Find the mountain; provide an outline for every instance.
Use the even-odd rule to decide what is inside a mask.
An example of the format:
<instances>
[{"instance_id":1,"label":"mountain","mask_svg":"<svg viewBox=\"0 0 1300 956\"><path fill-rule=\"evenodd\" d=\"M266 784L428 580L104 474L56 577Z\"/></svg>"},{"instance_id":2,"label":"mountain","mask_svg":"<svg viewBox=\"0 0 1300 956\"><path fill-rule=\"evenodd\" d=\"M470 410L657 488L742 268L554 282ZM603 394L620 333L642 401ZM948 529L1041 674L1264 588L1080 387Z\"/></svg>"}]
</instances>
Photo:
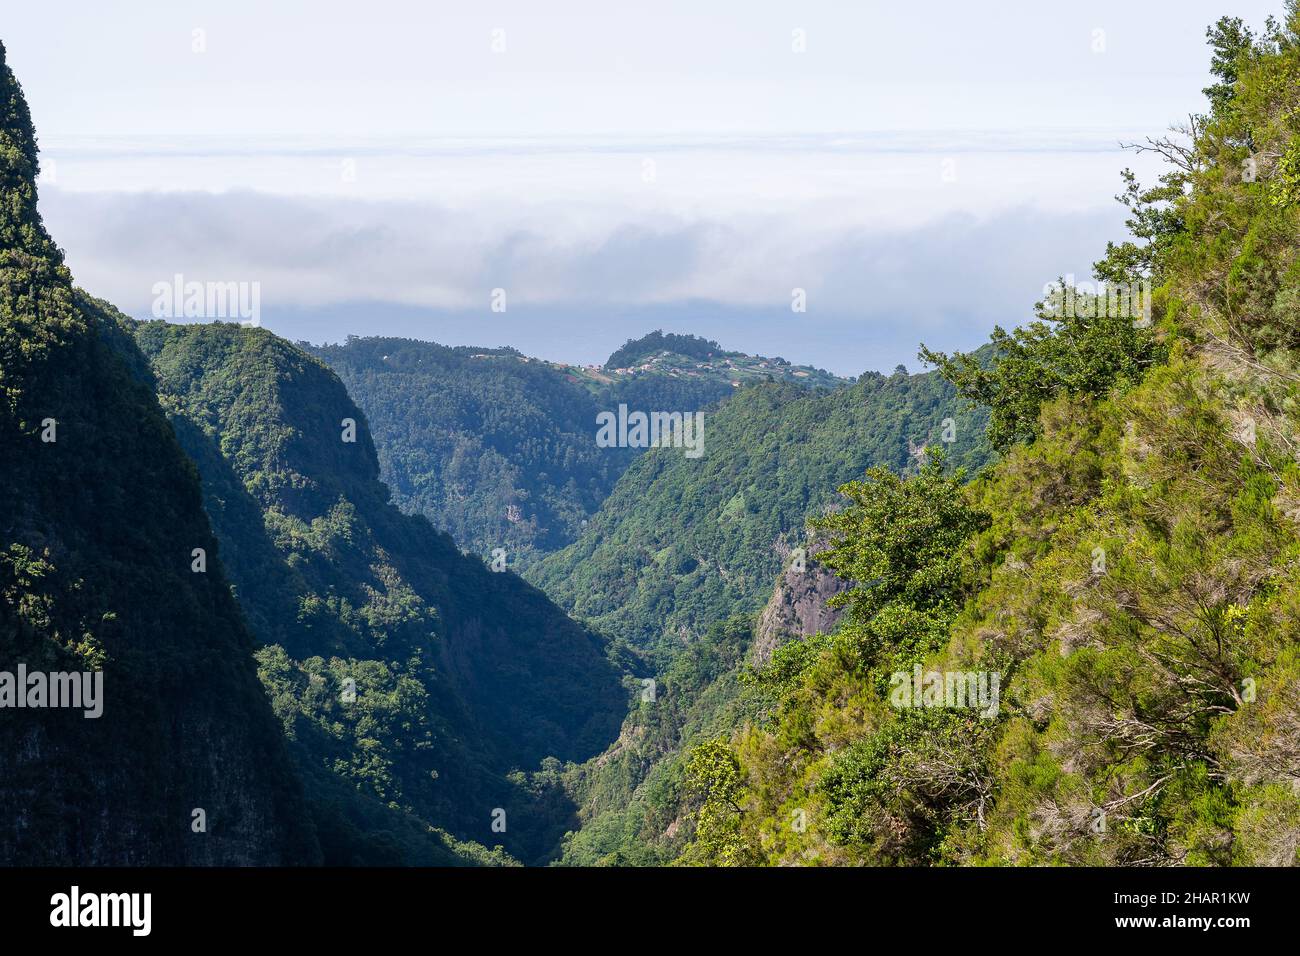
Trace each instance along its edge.
<instances>
[{"instance_id":1,"label":"mountain","mask_svg":"<svg viewBox=\"0 0 1300 956\"><path fill-rule=\"evenodd\" d=\"M524 860L545 854L568 823L563 803L536 797L513 773L551 762L582 760L606 747L627 709L627 695L600 639L572 622L542 594L512 573L495 573L419 516L404 515L390 502L366 420L336 375L319 360L267 331L221 323L181 326L125 319L150 362L157 392L186 451L198 465L206 504L236 593L261 643L259 671L309 780L322 775L461 839L501 845ZM507 813L504 833L491 830L496 807Z\"/></svg>"},{"instance_id":2,"label":"mountain","mask_svg":"<svg viewBox=\"0 0 1300 956\"><path fill-rule=\"evenodd\" d=\"M676 448L652 448L633 463L578 541L525 572L574 615L613 637L643 681L643 698L625 722L618 740L602 756L566 771L564 784L580 807L582 826L566 837L562 862L578 865L660 865L676 860L693 838L698 804L686 784L688 759L695 746L762 717L771 696L746 676L784 642L834 625L838 614L818 602L843 587L819 562L820 541L806 530L808 519L835 505L837 487L877 465L912 473L932 446L948 448L952 464L978 468L990 454L983 437L987 415L966 409L953 386L934 373L909 375L900 370L890 377L867 372L852 387L826 392L773 382L748 386L705 417L703 455L692 459Z\"/></svg>"},{"instance_id":3,"label":"mountain","mask_svg":"<svg viewBox=\"0 0 1300 956\"><path fill-rule=\"evenodd\" d=\"M244 865L318 862L322 854L279 728L257 678L251 635L229 589L195 474L150 390L137 379L143 360L128 338L102 323L73 290L71 275L37 214L37 148L28 108L0 45L0 438L0 672L0 861L10 865ZM88 708L15 708L13 681L22 668L33 683L16 691L32 702L53 704L54 681L37 697L47 674L86 674L83 691L102 681L98 716L86 716ZM204 574L191 569L196 547L211 555Z\"/></svg>"},{"instance_id":4,"label":"mountain","mask_svg":"<svg viewBox=\"0 0 1300 956\"><path fill-rule=\"evenodd\" d=\"M782 357L770 358L725 350L716 342L692 335L667 333L657 330L639 339L630 340L612 354L602 367L587 372L614 383L624 383L641 378L664 376L692 381L713 382L726 387L737 388L760 381L787 381L812 387L835 389L850 382L814 366L793 365Z\"/></svg>"},{"instance_id":5,"label":"mountain","mask_svg":"<svg viewBox=\"0 0 1300 956\"><path fill-rule=\"evenodd\" d=\"M952 386L934 373L910 375L900 371L890 376L867 372L851 387L829 392L810 391L789 384L765 383L746 388L705 417L703 455L690 459L679 448L655 448L634 461L577 542L528 569L526 575L575 615L637 650L663 661L711 626L736 614L756 613L770 597L773 582L796 548L807 550L806 520L836 501L835 488L880 463L902 472L916 467L928 446L951 447L951 464L977 466L987 458L982 413L968 411Z\"/></svg>"},{"instance_id":6,"label":"mountain","mask_svg":"<svg viewBox=\"0 0 1300 956\"><path fill-rule=\"evenodd\" d=\"M642 702L630 712L615 743L597 758L565 769L564 785L580 808L580 826L564 836L561 863L576 866L660 866L679 860L695 836L696 818L703 803L687 784L689 762L697 747L765 718L774 705L773 695L753 678L780 646L834 629L840 613L824 601L845 589L846 584L815 561L815 543L800 571L793 563L780 575L770 599L760 616L741 614L712 624L705 633L672 656L670 662L643 686Z\"/></svg>"},{"instance_id":7,"label":"mountain","mask_svg":"<svg viewBox=\"0 0 1300 956\"><path fill-rule=\"evenodd\" d=\"M597 414L624 404L636 411L696 411L728 397L741 385L758 379L785 379L811 387L846 384L827 373L722 350L704 339L655 333L620 349L613 357L637 355L636 368L570 366L527 357L510 348L449 347L406 339L350 337L344 345L306 347L334 369L368 417L376 436L383 476L403 510L423 514L469 550L489 560L495 549L503 549L508 566L520 568L572 541L607 496L638 450L596 446ZM666 349L666 345L700 354L698 360Z\"/></svg>"},{"instance_id":8,"label":"mountain","mask_svg":"<svg viewBox=\"0 0 1300 956\"><path fill-rule=\"evenodd\" d=\"M782 646L755 681L773 700L764 722L733 728L693 750L682 784L697 800L694 833L682 861L718 864L1260 866L1300 864L1300 574L1300 478L1294 435L1300 433L1300 340L1294 320L1300 289L1296 236L1300 230L1300 11L1257 36L1230 18L1212 27L1211 108L1180 135L1151 141L1169 165L1152 187L1124 173L1131 237L1111 244L1093 270L1107 290L1071 290L1072 308L1045 302L1039 322L994 336L995 361L925 351L962 394L989 409L989 439L1005 453L969 486L931 469L902 480L881 471L846 489L850 505L818 524L831 544L818 557L848 583L835 633Z\"/></svg>"},{"instance_id":9,"label":"mountain","mask_svg":"<svg viewBox=\"0 0 1300 956\"><path fill-rule=\"evenodd\" d=\"M383 476L403 510L424 515L455 538L460 545L490 561L493 550L504 549L507 565L513 568L537 550L551 550L567 540L598 505L632 456L627 449L599 449L594 442L597 398L564 370L506 349L451 348L413 340L351 337L345 345L319 347L313 352L334 369L363 410L375 432Z\"/></svg>"},{"instance_id":10,"label":"mountain","mask_svg":"<svg viewBox=\"0 0 1300 956\"><path fill-rule=\"evenodd\" d=\"M453 349L398 338L294 346L262 329L133 321L76 288L37 212L35 138L0 45L0 863L1179 866L1300 865L1300 7L1254 36L1238 19L1211 29L1210 109L1180 134L1147 142L1169 165L1153 186L1124 171L1130 235L1107 246L1093 273L1104 287L1063 289L971 355L920 348L934 372L865 374L850 385L787 364L721 350L715 341L652 333L617 350L605 367L580 369L529 359L510 349ZM597 414L623 407L701 414L695 444L603 448ZM15 708L14 674L68 672L91 682L47 681ZM98 703L46 708L54 691L96 686Z\"/></svg>"},{"instance_id":11,"label":"mountain","mask_svg":"<svg viewBox=\"0 0 1300 956\"><path fill-rule=\"evenodd\" d=\"M499 864L547 858L575 817L557 778L563 761L582 761L607 746L626 711L628 695L601 639L565 617L538 589L463 555L446 534L390 504L366 421L335 374L313 356L259 328L136 322L76 288L36 213L36 143L21 93L6 66L0 69L3 139L0 143L0 384L3 388L0 524L0 702L5 744L0 745L0 859L7 863L112 864ZM14 707L13 682L18 675L84 672L88 694L102 678L103 695L76 708ZM69 682L51 677L38 685L48 697Z\"/></svg>"}]
</instances>

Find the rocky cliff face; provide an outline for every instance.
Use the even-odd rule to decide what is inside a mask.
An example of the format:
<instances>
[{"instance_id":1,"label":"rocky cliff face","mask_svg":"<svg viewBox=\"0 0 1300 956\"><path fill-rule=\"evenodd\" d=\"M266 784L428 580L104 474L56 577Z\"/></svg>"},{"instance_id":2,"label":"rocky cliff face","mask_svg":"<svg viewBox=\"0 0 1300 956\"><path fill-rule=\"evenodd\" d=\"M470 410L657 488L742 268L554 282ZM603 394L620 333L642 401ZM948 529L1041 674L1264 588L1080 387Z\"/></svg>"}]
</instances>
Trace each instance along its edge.
<instances>
[{"instance_id":1,"label":"rocky cliff face","mask_svg":"<svg viewBox=\"0 0 1300 956\"><path fill-rule=\"evenodd\" d=\"M756 627L754 640L749 653L750 663L755 666L766 665L775 650L787 641L832 630L839 619L840 611L827 605L830 598L846 589L846 583L815 561L817 548L814 544L800 570L798 564L788 563L778 580L771 597L761 614Z\"/></svg>"}]
</instances>

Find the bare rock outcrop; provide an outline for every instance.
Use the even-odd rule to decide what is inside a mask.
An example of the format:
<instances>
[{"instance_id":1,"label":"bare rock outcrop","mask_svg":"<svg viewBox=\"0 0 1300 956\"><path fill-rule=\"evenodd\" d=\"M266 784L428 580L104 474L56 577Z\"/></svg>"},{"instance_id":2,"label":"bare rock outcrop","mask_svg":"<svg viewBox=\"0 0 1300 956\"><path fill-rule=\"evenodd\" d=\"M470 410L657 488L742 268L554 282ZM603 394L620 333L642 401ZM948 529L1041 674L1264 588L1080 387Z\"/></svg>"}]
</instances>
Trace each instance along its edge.
<instances>
[{"instance_id":1,"label":"bare rock outcrop","mask_svg":"<svg viewBox=\"0 0 1300 956\"><path fill-rule=\"evenodd\" d=\"M754 666L766 665L775 650L787 641L834 629L841 612L826 605L830 598L846 589L847 584L815 560L815 553L821 549L817 543L810 547L801 571L799 561L789 562L779 578L769 601L760 616L750 654L750 664Z\"/></svg>"}]
</instances>

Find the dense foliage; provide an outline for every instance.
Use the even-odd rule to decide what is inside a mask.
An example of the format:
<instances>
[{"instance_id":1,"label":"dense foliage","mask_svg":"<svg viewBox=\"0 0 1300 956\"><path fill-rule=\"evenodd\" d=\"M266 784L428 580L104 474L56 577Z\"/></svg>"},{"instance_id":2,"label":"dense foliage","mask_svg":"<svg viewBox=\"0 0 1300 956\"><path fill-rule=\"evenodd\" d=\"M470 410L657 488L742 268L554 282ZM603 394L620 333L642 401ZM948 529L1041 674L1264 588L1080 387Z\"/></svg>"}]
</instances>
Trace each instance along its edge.
<instances>
[{"instance_id":1,"label":"dense foliage","mask_svg":"<svg viewBox=\"0 0 1300 956\"><path fill-rule=\"evenodd\" d=\"M0 671L97 672L102 676L102 714L88 720L81 709L0 709L0 861L9 864L79 865L312 863L321 857L316 835L274 718L255 675L252 640L217 560L202 575L191 572L192 548L216 549L194 474L147 385L132 374L145 364L127 337L101 323L95 306L74 294L70 274L36 211L37 148L28 110L0 45L0 535ZM194 810L206 813L206 830L194 830Z\"/></svg>"},{"instance_id":2,"label":"dense foliage","mask_svg":"<svg viewBox=\"0 0 1300 956\"><path fill-rule=\"evenodd\" d=\"M566 836L561 861L564 865L649 866L666 864L677 858L695 834L695 817L702 802L690 787L687 760L695 745L722 736L760 713L767 695L744 684L746 652L752 636L748 619L736 617L713 625L701 638L682 650L662 673L635 685L640 694L617 741L599 758L568 768L562 783L581 808L582 827Z\"/></svg>"},{"instance_id":3,"label":"dense foliage","mask_svg":"<svg viewBox=\"0 0 1300 956\"><path fill-rule=\"evenodd\" d=\"M565 780L582 808L583 828L567 842L564 860L570 863L661 863L675 858L689 841L699 797L683 780L690 747L756 715L767 690L745 683L753 620L792 550L810 545L804 525L834 501L834 487L876 465L902 472L920 469L930 447L950 447L954 458L977 467L987 457L983 412L964 413L953 389L935 374L909 376L901 371L888 377L867 373L852 388L814 393L789 385L770 383L745 389L706 418L704 456L691 460L676 449L653 449L634 463L578 542L529 571L531 576L563 605L617 639L632 670L660 683L659 701L634 711L612 749Z\"/></svg>"},{"instance_id":4,"label":"dense foliage","mask_svg":"<svg viewBox=\"0 0 1300 956\"><path fill-rule=\"evenodd\" d=\"M203 479L205 498L236 593L264 647L258 654L259 673L310 780L326 779L322 800L345 788L462 838L501 844L528 861L549 851L569 822L562 802L549 804L508 776L514 771L538 766L544 758L582 759L601 749L614 734L628 700L599 640L572 623L541 594L510 573L493 573L420 517L404 515L389 503L365 419L334 374L311 355L263 330L219 324L181 326L150 322L134 324L136 338L152 365L158 394ZM493 808L507 810L507 829L499 835L490 829ZM355 442L343 440L348 419L356 423ZM430 851L419 842L404 851L418 858Z\"/></svg>"},{"instance_id":5,"label":"dense foliage","mask_svg":"<svg viewBox=\"0 0 1300 956\"><path fill-rule=\"evenodd\" d=\"M1259 37L1226 19L1208 33L1214 50L1211 110L1175 136L1147 142L1171 164L1158 187L1143 189L1126 175L1132 239L1110 245L1095 272L1122 282L1147 277L1156 292L1153 326L1043 324L999 341L987 364L934 357L967 397L990 407L992 440L1008 449L1000 461L965 489L924 490L937 476L873 477L873 489L846 487L850 502L830 525L839 543L825 559L853 581L850 613L836 632L784 647L758 680L779 696L773 717L712 743L692 765L705 800L685 860L720 863L1300 864L1300 759L1297 634L1300 630L1300 471L1296 456L1297 360L1294 315L1300 211L1290 201L1293 150L1300 129L1300 16L1293 5ZM908 706L887 673L912 661L929 672L998 675L1001 703L986 713L956 706Z\"/></svg>"},{"instance_id":6,"label":"dense foliage","mask_svg":"<svg viewBox=\"0 0 1300 956\"><path fill-rule=\"evenodd\" d=\"M737 383L772 377L807 385L841 384L829 374L723 350L702 339L656 332L626 345L616 355L644 357L651 364L634 372L617 372L613 357L604 369L560 365L526 357L512 349L449 347L406 339L350 337L344 345L316 347L311 350L337 372L375 430L382 475L403 510L423 514L465 548L490 560L493 550L504 549L509 567L520 567L575 540L639 450L628 448L604 448L596 446L597 414L623 405L644 411L696 411L732 395ZM707 358L716 349L716 365Z\"/></svg>"},{"instance_id":7,"label":"dense foliage","mask_svg":"<svg viewBox=\"0 0 1300 956\"><path fill-rule=\"evenodd\" d=\"M806 521L833 502L835 488L879 464L900 472L916 468L929 445L952 446L954 463L978 465L986 458L983 412L964 412L951 386L934 374L884 376L868 372L852 388L814 393L790 385L766 384L746 389L705 418L703 456L687 459L680 449L653 449L635 461L580 539L527 573L562 605L631 647L661 662L719 621L760 609L791 550L807 545Z\"/></svg>"},{"instance_id":8,"label":"dense foliage","mask_svg":"<svg viewBox=\"0 0 1300 956\"><path fill-rule=\"evenodd\" d=\"M513 350L453 348L409 340L352 338L345 345L321 347L315 352L337 372L375 429L383 476L403 509L423 514L465 547L487 558L495 548L505 549L509 566L516 566L536 549L552 550L570 539L598 506L632 456L626 449L599 449L594 443L597 397L550 364L526 360Z\"/></svg>"},{"instance_id":9,"label":"dense foliage","mask_svg":"<svg viewBox=\"0 0 1300 956\"><path fill-rule=\"evenodd\" d=\"M1083 316L1070 315L1032 323L1008 333L999 327L992 333L991 348L997 359L986 366L976 355L958 353L952 357L921 347L921 355L955 385L962 397L989 409L988 441L1000 450L1035 436L1043 403L1060 394L1095 395L1139 382L1146 371L1164 357L1162 346L1151 330L1138 325L1128 315L1079 309Z\"/></svg>"},{"instance_id":10,"label":"dense foliage","mask_svg":"<svg viewBox=\"0 0 1300 956\"><path fill-rule=\"evenodd\" d=\"M1122 173L1130 236L1108 246L1093 272L1108 284L1150 288L1150 313L1108 309L1099 294L1077 289L1078 311L1038 305L1038 319L965 356L921 349L937 372L862 376L854 385L821 390L813 372L662 331L625 344L602 370L551 365L505 349L455 349L398 339L360 339L310 352L252 328L135 323L77 291L35 211L36 141L18 88L0 57L0 521L0 660L105 671L113 720L1 712L0 798L30 809L0 830L3 860L62 862L558 863L588 865L1300 865L1300 241L1300 9L1258 34L1227 17L1210 29L1209 112L1145 145L1169 164L1154 186ZM755 616L795 553L817 541L816 564L844 579L833 627L755 653ZM648 409L706 409L703 456L596 448L595 413L621 402ZM393 504L431 517L484 557L497 546L547 594L458 550L451 537ZM187 830L195 792L217 825L204 843ZM190 572L191 548L207 551L206 572ZM58 420L59 442L41 442L46 419Z\"/></svg>"},{"instance_id":11,"label":"dense foliage","mask_svg":"<svg viewBox=\"0 0 1300 956\"><path fill-rule=\"evenodd\" d=\"M661 351L666 351L690 358L702 360L725 354L721 346L715 341L691 335L664 333L660 329L635 340L630 339L612 354L605 363L605 367L613 369L629 368Z\"/></svg>"}]
</instances>

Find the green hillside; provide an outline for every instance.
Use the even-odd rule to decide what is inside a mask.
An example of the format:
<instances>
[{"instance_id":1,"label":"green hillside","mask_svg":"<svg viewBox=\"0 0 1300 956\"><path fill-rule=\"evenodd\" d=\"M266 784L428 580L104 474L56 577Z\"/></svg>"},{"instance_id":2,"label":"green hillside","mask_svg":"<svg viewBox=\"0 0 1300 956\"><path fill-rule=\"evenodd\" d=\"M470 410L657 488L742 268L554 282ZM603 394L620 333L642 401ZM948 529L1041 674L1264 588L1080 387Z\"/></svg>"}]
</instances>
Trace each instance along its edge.
<instances>
[{"instance_id":1,"label":"green hillside","mask_svg":"<svg viewBox=\"0 0 1300 956\"><path fill-rule=\"evenodd\" d=\"M779 864L1292 865L1300 864L1299 644L1297 407L1300 357L1294 319L1300 288L1300 15L1255 37L1231 19L1215 26L1211 112L1154 145L1170 162L1158 185L1146 188L1126 176L1132 238L1109 246L1095 271L1110 283L1150 282L1155 291L1152 323L1092 305L998 338L1003 359L984 371L958 358L928 352L960 389L991 409L991 437L1009 450L991 470L966 488L929 473L900 482L881 473L846 489L851 505L823 526L837 543L824 560L857 586L848 593L845 621L833 636L786 645L760 681L776 699L772 719L719 735L691 755L686 784L701 800L686 862ZM1000 681L1000 701L986 712L936 696L901 697L916 665L926 674L967 673Z\"/></svg>"},{"instance_id":2,"label":"green hillside","mask_svg":"<svg viewBox=\"0 0 1300 956\"><path fill-rule=\"evenodd\" d=\"M1139 147L1166 161L1154 184L1120 174L1129 233L1100 252L1093 289L1070 288L1035 305L1037 317L966 355L918 344L929 371L839 379L821 370L729 350L696 335L656 331L620 346L603 366L564 366L505 349L455 348L400 338L350 338L340 346L295 345L262 328L133 320L78 288L37 212L37 143L22 93L0 52L0 864L31 865L1242 867L1300 863L1300 3L1259 34L1226 17L1211 28L1208 111ZM699 447L600 447L598 415L617 410L702 413ZM13 706L18 671L102 677L101 717L82 707Z\"/></svg>"},{"instance_id":3,"label":"green hillside","mask_svg":"<svg viewBox=\"0 0 1300 956\"><path fill-rule=\"evenodd\" d=\"M406 339L351 337L344 345L308 347L337 373L371 422L379 451L382 475L403 510L425 515L463 547L488 559L495 549L504 549L509 567L522 567L574 540L635 456L636 449L600 448L594 443L597 413L626 404L633 410L696 411L732 395L740 385L754 381L787 379L810 387L846 384L829 374L720 349L715 360L687 358L657 347L669 343L692 352L711 344L700 338L652 334L614 353L646 358L639 368L569 366L524 356L512 349L449 347Z\"/></svg>"},{"instance_id":4,"label":"green hillside","mask_svg":"<svg viewBox=\"0 0 1300 956\"><path fill-rule=\"evenodd\" d=\"M82 709L0 709L0 856L8 865L243 865L317 862L321 851L282 737L257 678L252 639L233 598L202 503L198 480L150 390L133 376L145 364L129 339L99 322L95 310L74 295L71 277L36 210L37 146L26 103L0 49L0 531L0 671L97 673L102 675L102 715L87 720ZM205 574L190 569L195 547L211 555Z\"/></svg>"},{"instance_id":5,"label":"green hillside","mask_svg":"<svg viewBox=\"0 0 1300 956\"><path fill-rule=\"evenodd\" d=\"M723 349L717 342L688 334L665 333L658 329L639 339L628 341L608 358L598 372L613 383L624 384L637 379L657 376L682 379L688 382L713 382L720 386L720 394L726 394L725 388L737 388L760 381L787 381L807 386L833 389L848 384L847 380L811 366L794 365L782 357L771 358Z\"/></svg>"},{"instance_id":6,"label":"green hillside","mask_svg":"<svg viewBox=\"0 0 1300 956\"><path fill-rule=\"evenodd\" d=\"M950 385L935 374L910 375L900 372L890 376L866 373L851 387L831 392L811 392L789 384L763 384L746 389L705 417L704 455L693 460L674 448L652 449L633 463L579 540L526 573L573 614L661 663L711 626L736 614L756 612L768 598L774 580L791 549L806 545L805 521L835 501L835 489L878 463L902 472L916 467L925 447L951 445L953 464L979 465L987 457L983 414L968 410Z\"/></svg>"},{"instance_id":7,"label":"green hillside","mask_svg":"<svg viewBox=\"0 0 1300 956\"><path fill-rule=\"evenodd\" d=\"M544 758L580 761L606 746L626 709L627 697L600 641L570 621L540 593L511 573L494 573L421 517L403 515L389 501L366 422L336 376L316 359L267 331L222 324L180 326L151 322L135 324L136 339L151 362L160 398L203 479L205 498L236 593L264 647L257 653L261 676L301 760L317 774L327 771L362 793L466 839L505 846L525 860L537 855L558 837L546 829L563 825L561 804L543 806L508 773L537 768ZM494 807L509 811L503 835L489 830ZM346 420L356 422L354 442L345 441ZM344 700L350 678L356 699Z\"/></svg>"},{"instance_id":8,"label":"green hillside","mask_svg":"<svg viewBox=\"0 0 1300 956\"><path fill-rule=\"evenodd\" d=\"M566 785L582 808L583 826L566 841L564 862L577 865L662 864L676 857L693 834L695 803L685 784L687 749L701 739L729 731L762 713L765 694L742 683L757 613L768 600L781 567L794 563L794 548L811 549L805 523L837 500L836 487L877 465L908 473L918 468L928 445L949 448L953 461L978 467L990 454L983 438L986 415L968 410L951 385L935 374L910 375L900 372L888 377L868 372L852 388L812 393L793 385L771 383L746 388L705 418L704 455L688 460L679 449L652 449L633 463L579 541L530 569L529 576L575 615L614 637L646 680L655 680L655 700L641 702L625 723L618 741L604 754L566 774ZM806 553L807 572L816 573L816 561Z\"/></svg>"}]
</instances>

